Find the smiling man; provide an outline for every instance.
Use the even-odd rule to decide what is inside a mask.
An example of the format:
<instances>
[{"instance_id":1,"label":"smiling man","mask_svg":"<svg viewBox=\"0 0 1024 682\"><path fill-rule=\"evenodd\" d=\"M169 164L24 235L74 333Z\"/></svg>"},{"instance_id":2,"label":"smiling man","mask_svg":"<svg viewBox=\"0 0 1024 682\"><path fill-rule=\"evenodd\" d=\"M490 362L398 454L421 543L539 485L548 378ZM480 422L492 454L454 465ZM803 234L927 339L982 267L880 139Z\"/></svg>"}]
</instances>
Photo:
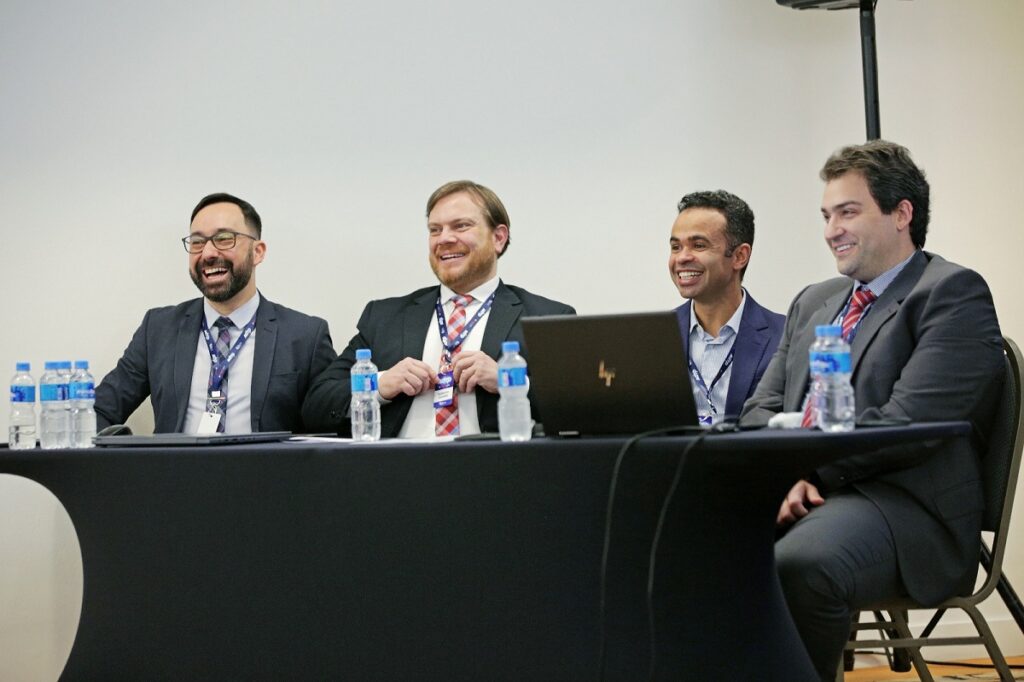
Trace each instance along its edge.
<instances>
[{"instance_id":1,"label":"smiling man","mask_svg":"<svg viewBox=\"0 0 1024 682\"><path fill-rule=\"evenodd\" d=\"M575 313L572 307L503 283L498 277L497 262L509 247L509 217L500 199L488 188L470 181L458 181L445 184L432 194L427 203L428 259L439 284L400 297L371 301L364 310L348 347L311 388L303 408L304 421L316 430L350 433L350 372L358 348L369 348L380 372L377 395L382 404L382 437L430 438L497 431L497 359L504 340L522 341L520 318L530 316ZM453 390L443 390L449 381Z\"/></svg>"},{"instance_id":2,"label":"smiling man","mask_svg":"<svg viewBox=\"0 0 1024 682\"><path fill-rule=\"evenodd\" d=\"M783 589L796 625L822 680L834 679L853 614L869 605L907 595L925 607L971 590L978 566L982 497L979 460L1004 372L1001 334L990 292L981 275L923 250L929 219L929 185L905 148L883 140L840 149L825 163L820 176L826 183L821 206L825 241L843 277L806 287L792 302L779 350L743 413L742 423L763 424L777 412L802 413L809 384L808 350L815 337L815 325L841 324L851 345L852 376L858 420L917 421L969 420L974 426L971 439L887 449L855 456L818 468L796 483L780 507L777 522L784 535L776 544L775 555Z\"/></svg>"},{"instance_id":3,"label":"smiling man","mask_svg":"<svg viewBox=\"0 0 1024 682\"><path fill-rule=\"evenodd\" d=\"M204 197L192 212L190 232L182 241L188 256L189 274L203 296L176 306L150 309L117 365L96 388L96 408L98 427L123 423L148 396L152 397L156 432L180 432L215 431L227 433L245 433L261 431L305 431L301 418L301 405L310 381L333 361L334 352L326 322L273 303L261 296L256 287L255 269L265 258L267 245L262 239L262 221L251 204L229 194L219 193Z\"/></svg>"},{"instance_id":4,"label":"smiling man","mask_svg":"<svg viewBox=\"0 0 1024 682\"><path fill-rule=\"evenodd\" d=\"M708 425L739 415L745 401L754 391L779 343L785 318L759 305L742 287L742 280L750 260L754 235L754 215L746 202L729 192L718 190L691 193L683 197L678 206L679 213L670 236L669 273L680 295L689 301L676 309L688 362L695 402L701 423Z\"/></svg>"}]
</instances>

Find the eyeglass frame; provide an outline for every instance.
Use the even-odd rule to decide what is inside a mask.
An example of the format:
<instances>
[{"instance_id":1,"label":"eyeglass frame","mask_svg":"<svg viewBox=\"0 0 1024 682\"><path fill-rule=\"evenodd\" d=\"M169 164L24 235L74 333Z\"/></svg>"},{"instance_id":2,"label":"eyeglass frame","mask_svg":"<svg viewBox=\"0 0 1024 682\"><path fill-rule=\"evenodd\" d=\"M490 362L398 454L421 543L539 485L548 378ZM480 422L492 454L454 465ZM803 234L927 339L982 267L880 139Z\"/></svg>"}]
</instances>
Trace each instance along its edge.
<instances>
[{"instance_id":1,"label":"eyeglass frame","mask_svg":"<svg viewBox=\"0 0 1024 682\"><path fill-rule=\"evenodd\" d=\"M211 242L220 235L229 234L233 237L231 245L223 248L219 247L214 241L214 248L219 251L227 251L235 247L237 243L237 236L243 236L259 242L259 238L249 234L228 229L221 229L208 238L201 235L193 233L182 238L181 241L187 253L192 254L201 254L207 242ZM193 243L200 243L198 250L194 251L189 246Z\"/></svg>"}]
</instances>

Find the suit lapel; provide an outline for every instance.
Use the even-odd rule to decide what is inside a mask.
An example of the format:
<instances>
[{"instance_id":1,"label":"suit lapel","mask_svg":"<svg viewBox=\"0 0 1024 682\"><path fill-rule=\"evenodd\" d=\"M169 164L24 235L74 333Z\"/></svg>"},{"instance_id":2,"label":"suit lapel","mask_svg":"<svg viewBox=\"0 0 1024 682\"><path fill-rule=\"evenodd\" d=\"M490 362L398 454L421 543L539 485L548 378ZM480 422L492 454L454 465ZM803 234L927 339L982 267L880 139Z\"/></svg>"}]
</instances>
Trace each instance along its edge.
<instances>
[{"instance_id":1,"label":"suit lapel","mask_svg":"<svg viewBox=\"0 0 1024 682\"><path fill-rule=\"evenodd\" d=\"M737 337L734 343L734 359L725 409L727 415L738 415L752 386L756 370L767 346L769 336L766 331L769 325L761 309L748 294Z\"/></svg>"},{"instance_id":2,"label":"suit lapel","mask_svg":"<svg viewBox=\"0 0 1024 682\"><path fill-rule=\"evenodd\" d=\"M495 292L495 298L488 316L480 349L489 356L496 359L500 356L502 343L509 338L510 332L522 313L522 303L518 297L500 281Z\"/></svg>"},{"instance_id":3,"label":"suit lapel","mask_svg":"<svg viewBox=\"0 0 1024 682\"><path fill-rule=\"evenodd\" d=\"M435 314L435 304L438 298L440 290L439 287L431 289L412 301L411 305L406 308L403 315L403 320L401 348L397 358L401 359L406 357L419 358L423 353L425 340L425 330L429 330L431 316ZM428 365L441 359L437 358L436 360L424 359Z\"/></svg>"},{"instance_id":4,"label":"suit lapel","mask_svg":"<svg viewBox=\"0 0 1024 682\"><path fill-rule=\"evenodd\" d=\"M860 361L885 323L895 315L904 300L919 280L927 264L927 258L919 250L896 278L886 289L881 296L868 310L856 333L851 349L852 372L855 376Z\"/></svg>"},{"instance_id":5,"label":"suit lapel","mask_svg":"<svg viewBox=\"0 0 1024 682\"><path fill-rule=\"evenodd\" d=\"M842 310L852 291L852 280L847 280L849 285L844 284L840 289L825 299L821 305L807 319L807 323L799 327L801 336L793 340L791 347L795 349L806 349L803 353L798 353L788 377L784 407L785 411L799 411L802 407L809 381L809 358L807 352L815 340L815 326L830 324Z\"/></svg>"},{"instance_id":6,"label":"suit lapel","mask_svg":"<svg viewBox=\"0 0 1024 682\"><path fill-rule=\"evenodd\" d=\"M684 356L688 361L689 357L689 330L691 314L690 313L691 302L687 301L686 303L676 308L675 311L677 315L680 331Z\"/></svg>"},{"instance_id":7,"label":"suit lapel","mask_svg":"<svg viewBox=\"0 0 1024 682\"><path fill-rule=\"evenodd\" d=\"M191 389L191 383L195 362L203 312L203 299L199 298L187 307L178 327L174 353L173 376L173 395L175 413L178 419L171 430L179 433L183 430Z\"/></svg>"},{"instance_id":8,"label":"suit lapel","mask_svg":"<svg viewBox=\"0 0 1024 682\"><path fill-rule=\"evenodd\" d=\"M257 312L257 333L253 339L255 343L250 393L250 418L252 431L256 432L260 430L261 416L269 387L269 382L276 346L278 328L276 306L261 295L261 299Z\"/></svg>"}]
</instances>

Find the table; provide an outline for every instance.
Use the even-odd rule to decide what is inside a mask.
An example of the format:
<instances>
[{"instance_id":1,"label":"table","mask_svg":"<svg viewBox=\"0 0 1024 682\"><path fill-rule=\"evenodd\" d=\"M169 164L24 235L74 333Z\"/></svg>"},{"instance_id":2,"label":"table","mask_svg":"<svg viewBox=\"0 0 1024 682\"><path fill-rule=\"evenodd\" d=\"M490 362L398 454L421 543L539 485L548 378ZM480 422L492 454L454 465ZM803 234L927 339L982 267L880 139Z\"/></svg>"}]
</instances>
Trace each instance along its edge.
<instances>
[{"instance_id":1,"label":"table","mask_svg":"<svg viewBox=\"0 0 1024 682\"><path fill-rule=\"evenodd\" d=\"M540 439L522 444L477 441L427 445L387 442L370 445L304 443L171 449L139 448L25 452L0 450L0 471L36 480L61 499L76 527L83 554L84 594L78 634L62 679L226 680L333 679L384 680L598 680L601 643L600 572L609 481L623 438ZM670 506L658 557L653 601L658 679L813 679L813 672L787 612L773 566L774 518L782 497L795 480L818 464L885 445L968 436L969 424L953 422L860 430L847 434L763 431L709 436L684 459L680 485ZM623 460L611 528L605 637L605 680L647 679L651 645L646 602L648 556L657 517L688 437L657 437L639 443Z\"/></svg>"}]
</instances>

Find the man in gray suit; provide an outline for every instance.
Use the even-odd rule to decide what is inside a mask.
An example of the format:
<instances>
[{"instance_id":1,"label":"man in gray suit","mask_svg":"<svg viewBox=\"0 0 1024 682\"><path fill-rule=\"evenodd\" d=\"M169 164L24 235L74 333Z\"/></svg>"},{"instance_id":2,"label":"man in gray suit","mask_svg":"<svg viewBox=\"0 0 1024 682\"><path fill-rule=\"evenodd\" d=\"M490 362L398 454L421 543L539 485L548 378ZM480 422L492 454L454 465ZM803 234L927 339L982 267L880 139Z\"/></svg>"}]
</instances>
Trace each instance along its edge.
<instances>
[{"instance_id":1,"label":"man in gray suit","mask_svg":"<svg viewBox=\"0 0 1024 682\"><path fill-rule=\"evenodd\" d=\"M777 523L786 533L776 544L776 561L789 608L821 679L834 679L853 613L876 601L906 595L926 606L972 589L979 559L982 500L979 459L990 424L991 406L1002 381L1001 335L989 288L979 274L923 250L929 214L929 185L905 148L889 142L875 141L838 150L820 172L826 184L821 210L826 224L824 234L842 277L806 287L792 303L778 351L741 416L744 424L763 424L778 412L802 412L809 383L808 354L816 325L845 322L852 351L852 365L858 420L930 421L969 420L975 427L969 441L889 448L841 460L811 472L793 487L780 508Z\"/></svg>"},{"instance_id":2,"label":"man in gray suit","mask_svg":"<svg viewBox=\"0 0 1024 682\"><path fill-rule=\"evenodd\" d=\"M439 187L427 201L428 254L431 268L441 283L403 296L368 302L359 320L356 333L345 350L311 388L303 408L303 418L314 430L350 433L350 372L358 348L369 348L379 369L378 398L381 403L382 437L430 438L497 431L497 361L503 341L522 341L521 317L575 313L572 307L506 284L498 278L497 261L508 249L510 220L503 204L493 191L472 181L454 181Z\"/></svg>"},{"instance_id":3,"label":"man in gray suit","mask_svg":"<svg viewBox=\"0 0 1024 682\"><path fill-rule=\"evenodd\" d=\"M99 427L123 423L148 396L152 397L156 432L206 432L245 433L261 431L305 431L299 410L311 380L331 363L335 355L326 322L268 301L256 290L255 269L263 260L266 252L260 217L250 203L222 192L203 198L192 212L191 233L182 240L189 255L189 274L204 297L172 306L149 310L117 365L97 387L95 408Z\"/></svg>"}]
</instances>

